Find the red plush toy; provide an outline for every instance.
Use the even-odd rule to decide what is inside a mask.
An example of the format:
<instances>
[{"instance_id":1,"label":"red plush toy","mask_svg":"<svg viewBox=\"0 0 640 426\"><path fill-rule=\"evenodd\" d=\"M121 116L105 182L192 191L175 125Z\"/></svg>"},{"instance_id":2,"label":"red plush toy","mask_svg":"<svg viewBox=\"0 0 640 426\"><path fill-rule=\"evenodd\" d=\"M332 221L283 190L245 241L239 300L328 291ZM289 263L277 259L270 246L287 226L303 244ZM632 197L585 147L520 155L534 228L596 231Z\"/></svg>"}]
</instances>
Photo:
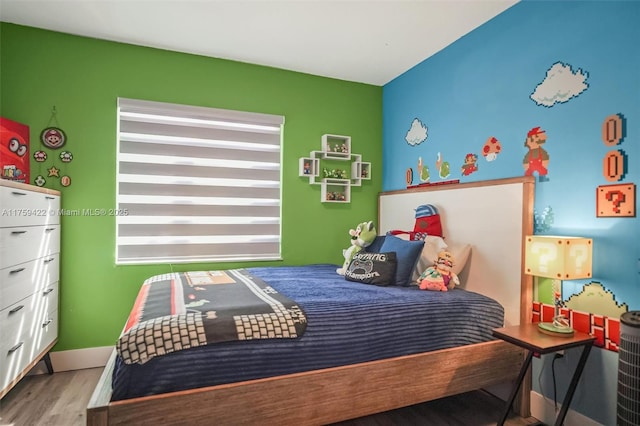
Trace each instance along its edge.
<instances>
[{"instance_id":1,"label":"red plush toy","mask_svg":"<svg viewBox=\"0 0 640 426\"><path fill-rule=\"evenodd\" d=\"M443 237L442 232L442 228L440 216L436 207L430 204L424 204L426 205L421 205L416 208L414 229L412 232L408 231L396 230L389 231L391 235L408 234L412 241L424 240L427 235Z\"/></svg>"}]
</instances>

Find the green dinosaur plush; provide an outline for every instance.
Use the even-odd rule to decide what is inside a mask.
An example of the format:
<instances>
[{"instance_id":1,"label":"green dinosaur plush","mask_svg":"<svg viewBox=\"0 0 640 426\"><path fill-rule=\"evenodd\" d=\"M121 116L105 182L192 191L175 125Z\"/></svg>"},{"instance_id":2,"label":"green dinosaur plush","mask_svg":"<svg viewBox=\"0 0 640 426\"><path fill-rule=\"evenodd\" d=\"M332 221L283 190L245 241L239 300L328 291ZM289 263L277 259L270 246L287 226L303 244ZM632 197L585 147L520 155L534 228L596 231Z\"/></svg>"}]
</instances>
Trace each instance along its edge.
<instances>
[{"instance_id":1,"label":"green dinosaur plush","mask_svg":"<svg viewBox=\"0 0 640 426\"><path fill-rule=\"evenodd\" d=\"M344 275L349 265L355 254L372 244L378 234L372 221L360 223L355 229L350 229L349 233L351 237L351 244L349 248L343 250L344 262L342 268L338 268L336 272L341 275Z\"/></svg>"}]
</instances>

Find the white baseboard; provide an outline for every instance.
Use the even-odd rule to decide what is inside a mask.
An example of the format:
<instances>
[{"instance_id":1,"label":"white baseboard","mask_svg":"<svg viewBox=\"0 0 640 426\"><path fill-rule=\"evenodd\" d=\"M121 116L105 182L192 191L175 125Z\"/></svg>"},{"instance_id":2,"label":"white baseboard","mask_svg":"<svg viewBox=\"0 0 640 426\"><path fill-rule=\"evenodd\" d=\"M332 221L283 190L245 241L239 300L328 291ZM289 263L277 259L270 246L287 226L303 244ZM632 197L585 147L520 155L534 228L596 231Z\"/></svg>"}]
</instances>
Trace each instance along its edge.
<instances>
[{"instance_id":1,"label":"white baseboard","mask_svg":"<svg viewBox=\"0 0 640 426\"><path fill-rule=\"evenodd\" d=\"M114 348L112 345L105 347L100 347L71 350L54 352L50 352L50 356L53 368L55 372L67 371L101 367L105 366ZM47 372L44 362L39 362L28 374L43 374Z\"/></svg>"},{"instance_id":2,"label":"white baseboard","mask_svg":"<svg viewBox=\"0 0 640 426\"><path fill-rule=\"evenodd\" d=\"M531 415L545 424L554 424L557 416L555 408L554 401L534 391L530 391L531 411ZM603 426L603 425L571 409L569 409L565 418L564 426ZM558 410L562 407L558 402Z\"/></svg>"}]
</instances>

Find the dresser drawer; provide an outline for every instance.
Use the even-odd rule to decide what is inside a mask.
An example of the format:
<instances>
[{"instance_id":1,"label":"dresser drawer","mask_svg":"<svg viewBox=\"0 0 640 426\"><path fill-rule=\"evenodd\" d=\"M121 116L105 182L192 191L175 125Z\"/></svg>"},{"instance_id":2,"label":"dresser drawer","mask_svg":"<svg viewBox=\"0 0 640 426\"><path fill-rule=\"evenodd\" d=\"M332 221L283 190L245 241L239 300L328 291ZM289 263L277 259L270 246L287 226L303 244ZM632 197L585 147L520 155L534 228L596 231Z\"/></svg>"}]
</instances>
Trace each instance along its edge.
<instances>
[{"instance_id":1,"label":"dresser drawer","mask_svg":"<svg viewBox=\"0 0 640 426\"><path fill-rule=\"evenodd\" d=\"M0 333L3 337L0 343L0 391L8 386L46 347L57 339L58 331L58 310L43 312L46 308L34 310L37 305L35 297L30 297L26 304L17 304L0 312ZM11 315L7 313L20 306L25 306Z\"/></svg>"},{"instance_id":2,"label":"dresser drawer","mask_svg":"<svg viewBox=\"0 0 640 426\"><path fill-rule=\"evenodd\" d=\"M58 304L58 283L56 282L48 287L46 290L33 295L0 311L0 332L2 336L2 342L0 342L0 347L5 348L10 348L19 343L21 339L28 340L35 338L39 338L42 334L40 328L45 327L50 321L50 317L55 313L57 318Z\"/></svg>"},{"instance_id":3,"label":"dresser drawer","mask_svg":"<svg viewBox=\"0 0 640 426\"><path fill-rule=\"evenodd\" d=\"M0 269L2 269L23 263L59 252L60 242L60 225L48 225L46 226L32 226L22 227L0 228Z\"/></svg>"},{"instance_id":4,"label":"dresser drawer","mask_svg":"<svg viewBox=\"0 0 640 426\"><path fill-rule=\"evenodd\" d=\"M48 345L57 340L58 334L58 324L59 326L58 310L56 310L49 312L39 321L35 327L40 334L38 339L34 343L33 357L39 355Z\"/></svg>"},{"instance_id":5,"label":"dresser drawer","mask_svg":"<svg viewBox=\"0 0 640 426\"><path fill-rule=\"evenodd\" d=\"M20 343L25 333L29 333L35 320L35 305L37 300L42 300L41 296L31 295L29 297L11 305L0 311L0 334L2 338L0 342L0 348L4 352L9 349Z\"/></svg>"},{"instance_id":6,"label":"dresser drawer","mask_svg":"<svg viewBox=\"0 0 640 426\"><path fill-rule=\"evenodd\" d=\"M20 351L27 353L32 360L37 354L37 350L45 347L57 337L58 317L58 282L50 286L50 292L40 292L8 307L0 312L0 334L3 338L0 342L0 356L9 356Z\"/></svg>"},{"instance_id":7,"label":"dresser drawer","mask_svg":"<svg viewBox=\"0 0 640 426\"><path fill-rule=\"evenodd\" d=\"M45 289L40 290L34 295L36 298L40 298L40 302L36 302L34 316L40 321L40 325L47 321L45 317L51 316L53 311L57 312L59 301L59 282L50 283Z\"/></svg>"},{"instance_id":8,"label":"dresser drawer","mask_svg":"<svg viewBox=\"0 0 640 426\"><path fill-rule=\"evenodd\" d=\"M0 349L0 392L7 388L16 377L21 374L28 364L32 361L31 356L32 352L34 352L31 341L22 341L21 343L7 350L4 346Z\"/></svg>"},{"instance_id":9,"label":"dresser drawer","mask_svg":"<svg viewBox=\"0 0 640 426\"><path fill-rule=\"evenodd\" d=\"M0 309L3 309L12 304L15 303L37 291L42 291L52 284L59 280L59 266L58 257L58 253L46 257L0 270Z\"/></svg>"},{"instance_id":10,"label":"dresser drawer","mask_svg":"<svg viewBox=\"0 0 640 426\"><path fill-rule=\"evenodd\" d=\"M17 226L26 226L52 224L59 224L60 197L40 192L0 186L0 226L4 227Z\"/></svg>"}]
</instances>

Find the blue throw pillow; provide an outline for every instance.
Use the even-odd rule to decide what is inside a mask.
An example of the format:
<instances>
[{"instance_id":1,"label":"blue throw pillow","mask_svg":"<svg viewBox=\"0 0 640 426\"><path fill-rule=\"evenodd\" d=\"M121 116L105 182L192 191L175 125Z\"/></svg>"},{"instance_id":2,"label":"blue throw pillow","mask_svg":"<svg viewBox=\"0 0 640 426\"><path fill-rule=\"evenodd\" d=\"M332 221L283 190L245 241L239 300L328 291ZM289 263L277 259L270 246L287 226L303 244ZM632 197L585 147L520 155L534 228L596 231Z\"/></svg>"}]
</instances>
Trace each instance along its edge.
<instances>
[{"instance_id":1,"label":"blue throw pillow","mask_svg":"<svg viewBox=\"0 0 640 426\"><path fill-rule=\"evenodd\" d=\"M409 241L401 239L392 235L386 235L380 251L383 252L396 252L397 262L395 285L404 286L408 286L411 280L411 276L422 251L424 245L424 241Z\"/></svg>"},{"instance_id":2,"label":"blue throw pillow","mask_svg":"<svg viewBox=\"0 0 640 426\"><path fill-rule=\"evenodd\" d=\"M376 236L375 239L372 244L366 247L365 247L363 251L371 253L380 253L380 249L385 239L384 235L380 236Z\"/></svg>"}]
</instances>

